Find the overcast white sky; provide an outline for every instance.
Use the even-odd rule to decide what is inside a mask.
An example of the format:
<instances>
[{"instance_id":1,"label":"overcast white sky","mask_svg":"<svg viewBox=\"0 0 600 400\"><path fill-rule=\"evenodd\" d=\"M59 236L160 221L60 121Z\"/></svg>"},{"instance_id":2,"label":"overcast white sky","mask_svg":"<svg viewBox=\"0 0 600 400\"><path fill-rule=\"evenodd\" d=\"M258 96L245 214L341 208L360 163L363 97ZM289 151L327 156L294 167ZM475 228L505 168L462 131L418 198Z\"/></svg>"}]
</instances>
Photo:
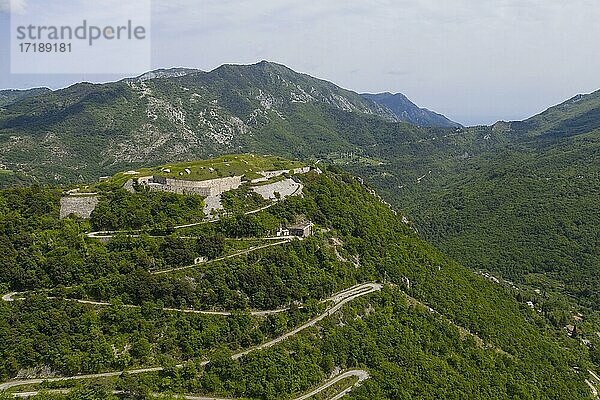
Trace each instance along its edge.
<instances>
[{"instance_id":1,"label":"overcast white sky","mask_svg":"<svg viewBox=\"0 0 600 400\"><path fill-rule=\"evenodd\" d=\"M264 59L285 64L296 70L329 80L343 87L360 92L402 92L419 105L442 113L464 124L491 123L497 120L523 119L578 93L587 93L600 89L600 22L600 0L590 0L253 0L153 0L152 28L153 68L183 66L210 70L223 63L253 63ZM10 75L6 41L2 41L0 51L0 88L21 88L37 86L62 87L81 80L102 81L118 79L118 76L42 75ZM10 32L5 0L0 1L0 38L6 39ZM68 4L69 0L47 1L48 7ZM27 7L27 0L18 0L22 7Z\"/></svg>"}]
</instances>

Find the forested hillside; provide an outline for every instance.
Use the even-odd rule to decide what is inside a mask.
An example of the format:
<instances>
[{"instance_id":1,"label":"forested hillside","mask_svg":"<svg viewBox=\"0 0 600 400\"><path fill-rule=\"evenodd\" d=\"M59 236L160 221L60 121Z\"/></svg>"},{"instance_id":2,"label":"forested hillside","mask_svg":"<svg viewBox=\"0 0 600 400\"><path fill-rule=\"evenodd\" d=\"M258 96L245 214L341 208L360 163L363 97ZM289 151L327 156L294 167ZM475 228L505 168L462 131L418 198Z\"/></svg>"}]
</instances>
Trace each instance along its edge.
<instances>
[{"instance_id":1,"label":"forested hillside","mask_svg":"<svg viewBox=\"0 0 600 400\"><path fill-rule=\"evenodd\" d=\"M324 81L301 74L277 64L264 62L249 66L225 65L209 73L191 70L160 71L137 78L101 85L82 83L63 90L50 92L12 93L0 107L0 183L1 187L94 182L101 176L138 167L241 151L253 151L297 158L322 165L337 166L362 178L398 209L402 210L420 237L470 269L488 274L509 288L519 288L519 304L531 302L541 318L566 339L568 326L574 326L577 338L593 355L598 353L600 293L600 215L596 205L600 203L600 92L577 96L528 120L467 128L424 128L400 122L391 109ZM44 287L71 282L56 282L40 264L48 260L34 256L17 258L18 250L28 248L32 235L11 233L6 237L25 238L23 243L12 244L2 257L10 257L10 282L26 288L29 282L41 282ZM156 201L125 198L117 190L106 197L122 201L112 211L105 202L100 208L121 227L130 206L138 205L134 217L159 224L161 229L168 227L168 212L153 216L139 210L151 206L158 209L162 199ZM59 276L65 254L79 259L71 252L55 256L54 275ZM150 256L146 265L167 265L173 261ZM247 198L229 197L230 205L245 203ZM197 253L189 249L180 253L185 261ZM80 260L66 270L85 271ZM185 211L173 220L173 224L187 219ZM162 243L154 244L165 249L174 245ZM237 243L222 245L233 251ZM115 295L112 289L102 293Z\"/></svg>"},{"instance_id":2,"label":"forested hillside","mask_svg":"<svg viewBox=\"0 0 600 400\"><path fill-rule=\"evenodd\" d=\"M27 385L3 386L14 392L70 387L71 393L41 395L45 397L108 398L114 390L129 398L162 392L258 399L296 398L345 370L361 370L367 377L347 397L361 399L440 398L589 398L588 369L594 368L587 348L546 325L545 318L516 299L518 293L476 275L423 242L408 224L354 177L334 168L319 174L317 170L297 177L303 183L303 196L290 197L252 214L238 208L243 203L231 200L227 207L230 214L214 221L163 232L164 225L173 227L201 203L185 199L195 197L147 192L143 198L107 184L91 187L101 194L102 213L147 210L152 218L161 214L159 231L147 223L140 231L114 233L106 242L85 234L93 229L107 229L95 211L90 222L74 217L58 219L60 189L14 188L0 192L2 255L0 259L4 292L17 291L1 301L0 377L5 381L19 377ZM261 246L280 227L300 219L314 222L314 235L303 239L280 239ZM129 369L130 374L39 384L22 379L43 372L64 375L118 371ZM230 193L232 199L248 196L242 189ZM340 388L353 386L353 379L339 381ZM147 372L137 371L143 367L159 367ZM301 330L277 340L297 327ZM194 265L197 256L208 260ZM272 339L274 344L254 349ZM170 212L162 215L158 203Z\"/></svg>"},{"instance_id":3,"label":"forested hillside","mask_svg":"<svg viewBox=\"0 0 600 400\"><path fill-rule=\"evenodd\" d=\"M571 100L527 121L518 123L499 123L492 127L469 128L464 134L453 136L438 136L414 145L400 142L396 145L385 145L381 150L382 157L390 160L388 165L364 167L348 166L351 170L365 174L414 219L422 235L471 268L491 270L509 279L516 279L544 289L561 291L575 298L583 305L598 310L600 306L600 286L598 270L600 263L600 238L599 234L600 215L596 206L600 201L600 125L591 123L593 115L600 115L600 108L595 108L597 93ZM423 155L418 158L408 156L411 152Z\"/></svg>"}]
</instances>

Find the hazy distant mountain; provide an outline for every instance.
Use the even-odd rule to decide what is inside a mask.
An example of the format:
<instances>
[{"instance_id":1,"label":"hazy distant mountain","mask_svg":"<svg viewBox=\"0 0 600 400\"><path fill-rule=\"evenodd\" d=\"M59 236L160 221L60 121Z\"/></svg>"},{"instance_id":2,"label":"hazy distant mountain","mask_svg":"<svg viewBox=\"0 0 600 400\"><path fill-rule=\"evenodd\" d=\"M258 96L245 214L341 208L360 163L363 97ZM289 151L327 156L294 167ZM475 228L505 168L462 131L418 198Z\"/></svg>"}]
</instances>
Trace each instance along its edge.
<instances>
[{"instance_id":1,"label":"hazy distant mountain","mask_svg":"<svg viewBox=\"0 0 600 400\"><path fill-rule=\"evenodd\" d=\"M17 90L0 90L0 107L2 107L25 99L31 97L46 93L52 91L47 88L33 88L35 89Z\"/></svg>"},{"instance_id":2,"label":"hazy distant mountain","mask_svg":"<svg viewBox=\"0 0 600 400\"><path fill-rule=\"evenodd\" d=\"M442 115L424 108L420 108L412 102L404 95L400 93L394 94L387 92L376 94L362 94L363 97L376 102L389 108L401 120L416 125L426 127L461 127L462 125L453 121Z\"/></svg>"},{"instance_id":3,"label":"hazy distant mountain","mask_svg":"<svg viewBox=\"0 0 600 400\"><path fill-rule=\"evenodd\" d=\"M562 103L552 107L543 112L524 121L510 123L511 129L525 132L529 135L542 135L571 136L596 130L600 127L600 90L587 94L580 94Z\"/></svg>"}]
</instances>

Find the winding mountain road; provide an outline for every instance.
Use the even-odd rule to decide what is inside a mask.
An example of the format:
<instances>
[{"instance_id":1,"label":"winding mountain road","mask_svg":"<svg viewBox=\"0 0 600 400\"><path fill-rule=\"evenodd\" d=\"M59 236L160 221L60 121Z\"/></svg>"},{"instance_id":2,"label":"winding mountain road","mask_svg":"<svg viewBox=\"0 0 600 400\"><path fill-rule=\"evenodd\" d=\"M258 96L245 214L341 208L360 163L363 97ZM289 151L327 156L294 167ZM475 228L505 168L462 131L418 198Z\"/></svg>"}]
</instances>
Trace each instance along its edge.
<instances>
[{"instance_id":1,"label":"winding mountain road","mask_svg":"<svg viewBox=\"0 0 600 400\"><path fill-rule=\"evenodd\" d=\"M174 312L209 315L224 316L230 316L234 314L234 312L224 311L195 310L193 309L181 309L164 307L159 310ZM78 302L76 303L108 307L115 305L110 303L86 300L63 298L49 296L48 299L61 299L67 301ZM257 311L249 311L250 314L254 316L266 316L281 313L289 310L289 306L285 308L282 308L273 310ZM26 294L28 292L12 292L3 296L1 300L9 302L24 300L24 298L14 298L14 296ZM141 308L137 305L124 304L123 307L132 308Z\"/></svg>"},{"instance_id":2,"label":"winding mountain road","mask_svg":"<svg viewBox=\"0 0 600 400\"><path fill-rule=\"evenodd\" d=\"M370 377L367 371L361 370L350 370L336 376L325 383L318 388L302 396L296 398L293 400L304 400L309 398L315 395L332 386L342 380L351 377L357 377L358 381L353 385L347 388L329 400L336 400L341 398L347 394L356 387L362 384L362 382L366 380Z\"/></svg>"},{"instance_id":3,"label":"winding mountain road","mask_svg":"<svg viewBox=\"0 0 600 400\"><path fill-rule=\"evenodd\" d=\"M317 388L306 394L292 400L305 400L320 393L330 387L347 378L356 377L359 379L353 385L343 390L329 400L338 400L360 385L370 377L367 371L361 370L349 370L330 379ZM177 398L188 400L235 400L228 398L208 397L202 396L181 395ZM13 397L24 398L32 397L40 393L35 391L26 392L13 393ZM70 389L57 389L48 391L49 393L65 394L69 393ZM123 391L113 391L113 394L123 394ZM158 397L160 394L154 394L154 397Z\"/></svg>"},{"instance_id":4,"label":"winding mountain road","mask_svg":"<svg viewBox=\"0 0 600 400\"><path fill-rule=\"evenodd\" d=\"M334 303L328 309L301 326L273 340L232 355L232 359L236 360L250 353L271 347L286 340L304 330L315 325L325 318L333 314L346 304L358 298L381 290L383 286L376 283L364 283L350 288L336 294L329 298L321 301L324 303ZM308 393L294 399L295 400L305 400L350 377L358 377L357 382L334 396L331 400L340 399L364 381L369 378L368 372L363 370L350 370L331 378L319 387ZM38 384L45 382L56 382L72 380L81 380L114 377L121 375L124 371L115 371L95 374L79 375L67 377L44 378L9 381L0 384L0 391L19 386ZM277 242L255 247L237 252L233 254L209 261L213 262L227 259L246 254L262 249L288 243L296 237L290 237ZM135 231L102 231L86 233L91 238L107 239L123 233L129 236L140 236L141 230ZM226 316L232 315L232 312L221 311L186 310L170 308L162 308L166 311ZM280 309L249 312L255 316L264 316L289 311L289 307ZM137 374L162 371L163 367L150 367L125 371L129 374ZM24 299L14 297L28 292L12 292L2 296L2 301L11 302ZM80 303L101 306L111 306L111 303L74 299L65 299ZM186 266L153 272L153 274L164 274L195 267L196 265ZM190 400L233 400L212 397L180 396L182 398ZM218 221L218 218L201 222L176 226L175 229L185 228ZM24 392L20 393L13 393L13 396L24 398L35 395L39 392ZM275 203L244 213L247 215L254 214L272 207ZM51 391L57 393L68 393L68 389ZM210 364L208 360L199 363L203 366ZM133 305L125 305L125 307L140 307ZM181 364L176 368L182 368Z\"/></svg>"},{"instance_id":5,"label":"winding mountain road","mask_svg":"<svg viewBox=\"0 0 600 400\"><path fill-rule=\"evenodd\" d=\"M100 231L90 232L85 235L91 238L105 239L109 239L119 234L124 234L129 237L140 237L143 230L138 229L136 230L126 230L104 231ZM194 223L179 225L172 227L174 230L197 226L210 223L215 223L221 219L217 217L213 218L203 220L203 221ZM244 213L246 215L251 215L265 210L277 204L277 201L275 201L270 204ZM155 237L165 237L160 235L157 236L149 235Z\"/></svg>"},{"instance_id":6,"label":"winding mountain road","mask_svg":"<svg viewBox=\"0 0 600 400\"><path fill-rule=\"evenodd\" d=\"M289 338L310 327L315 325L322 320L336 312L347 303L361 297L381 290L383 285L375 283L366 283L357 285L336 294L323 302L332 301L334 304L319 315L297 328L281 336L270 341L235 354L231 358L235 360L255 351L269 348ZM13 387L26 385L37 384L44 382L55 382L71 380L81 380L120 376L124 371L116 371L94 374L80 375L65 377L31 379L10 381L0 384L0 390L5 390ZM137 374L161 371L163 367L151 367L125 371L130 374ZM359 382L368 378L368 374L363 370L359 375ZM334 384L348 376L344 376L336 381L325 385L320 388L321 391ZM210 364L208 360L199 363L203 366ZM309 397L301 397L296 400L305 399ZM177 365L176 367L180 368L184 365Z\"/></svg>"},{"instance_id":7,"label":"winding mountain road","mask_svg":"<svg viewBox=\"0 0 600 400\"><path fill-rule=\"evenodd\" d=\"M180 267L176 267L163 270L155 271L150 273L154 275L158 275L170 273L188 269L198 267L198 265L203 265L236 257L242 255L249 254L256 251L267 248L284 244L291 242L291 241L297 237L288 237L277 242L253 247L243 250L237 252L226 256L219 257L201 264L194 264Z\"/></svg>"},{"instance_id":8,"label":"winding mountain road","mask_svg":"<svg viewBox=\"0 0 600 400\"><path fill-rule=\"evenodd\" d=\"M265 238L269 240L278 240L277 242L253 247L225 256L220 257L200 264L194 264L185 266L150 272L153 275L160 275L193 268L199 265L205 265L210 263L224 260L247 254L263 249L288 243L295 239L303 240L298 237L287 237L283 239L279 238ZM162 308L162 310L189 313L213 315L231 315L231 312L219 311L208 311L188 309ZM24 300L24 298L15 298L15 296L24 295L32 292L11 292L2 296L2 301L9 302L17 300ZM288 310L290 308L282 308L282 309L263 311L254 311L250 314L257 316L262 316L280 313ZM107 302L103 302L75 299L63 299L76 302L83 304L88 304L102 306L110 306L111 304ZM140 307L135 305L125 305L125 307ZM47 299L56 299L57 297L48 296Z\"/></svg>"},{"instance_id":9,"label":"winding mountain road","mask_svg":"<svg viewBox=\"0 0 600 400\"><path fill-rule=\"evenodd\" d=\"M164 311L197 314L223 316L230 316L236 313L231 311L215 311L205 310L183 309L164 307L159 309ZM364 286L362 285L358 285L338 293L327 299L321 300L321 303L333 302L335 304L343 300L349 296L358 292L362 292L362 290L358 290ZM108 302L104 302L87 300L63 298L48 296L47 299L58 299L91 305L108 307L115 305ZM282 313L288 311L291 307L285 307L272 310L250 311L248 312L254 316L265 316ZM23 297L15 298L15 296L24 295L29 292L12 292L2 296L2 300L8 302L19 301L26 300ZM122 307L133 308L139 308L142 306L126 304ZM304 308L304 306L298 306L298 308Z\"/></svg>"}]
</instances>

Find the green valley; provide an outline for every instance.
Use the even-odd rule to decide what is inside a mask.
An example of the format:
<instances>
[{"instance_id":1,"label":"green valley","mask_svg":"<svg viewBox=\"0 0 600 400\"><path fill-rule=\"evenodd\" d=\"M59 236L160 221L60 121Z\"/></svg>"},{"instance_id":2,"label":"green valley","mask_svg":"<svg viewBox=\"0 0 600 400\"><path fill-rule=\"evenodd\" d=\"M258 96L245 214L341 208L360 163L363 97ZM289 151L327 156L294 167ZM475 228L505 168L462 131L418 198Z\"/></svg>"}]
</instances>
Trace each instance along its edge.
<instances>
[{"instance_id":1,"label":"green valley","mask_svg":"<svg viewBox=\"0 0 600 400\"><path fill-rule=\"evenodd\" d=\"M422 127L403 122L392 106L403 97L370 99L275 63L225 65L210 72L195 70L158 71L108 84L81 83L62 90L5 94L0 105L0 174L3 253L0 257L0 283L7 293L23 291L25 300L3 303L3 336L18 338L1 348L4 380L44 368L62 376L159 366L163 369L131 377L113 376L92 389L82 382L46 383L31 390L74 387L73 393L97 390L124 392L138 386L149 393L199 393L224 397L295 398L316 388L345 370L367 370L370 376L347 396L358 398L460 398L471 392L478 398L588 398L595 381L587 371L600 370L600 166L600 92L575 97L525 121L499 122L491 126L461 127L434 114L413 114L414 118L432 117L451 127ZM323 314L331 304L319 302L354 286L375 282L383 288L347 303L333 314L275 346L230 361L230 356L278 337ZM99 199L89 220L73 217L60 219L61 196L75 185L80 190L71 197L85 197L88 192ZM200 181L236 177L231 190L207 197ZM289 227L314 222L315 234L302 240L288 237L276 240ZM76 324L60 326L38 320L47 313ZM187 180L186 189L163 192L170 180ZM217 316L179 312L172 309L233 313ZM264 316L251 313L283 308L285 312ZM60 342L59 351L36 343ZM299 174L294 169L311 165L312 172ZM261 172L278 170L282 174L263 176Z\"/></svg>"}]
</instances>

